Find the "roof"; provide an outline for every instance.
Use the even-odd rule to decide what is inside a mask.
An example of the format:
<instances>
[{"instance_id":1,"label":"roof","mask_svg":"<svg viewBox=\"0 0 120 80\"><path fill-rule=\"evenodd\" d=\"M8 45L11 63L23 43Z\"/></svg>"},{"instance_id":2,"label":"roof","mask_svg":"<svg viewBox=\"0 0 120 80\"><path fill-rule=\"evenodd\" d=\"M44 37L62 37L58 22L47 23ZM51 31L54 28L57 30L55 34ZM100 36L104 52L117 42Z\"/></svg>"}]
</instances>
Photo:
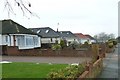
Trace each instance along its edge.
<instances>
[{"instance_id":1,"label":"roof","mask_svg":"<svg viewBox=\"0 0 120 80\"><path fill-rule=\"evenodd\" d=\"M40 35L45 38L55 38L59 37L58 33L49 27L43 27L39 28L31 28L29 29L36 33Z\"/></svg>"},{"instance_id":2,"label":"roof","mask_svg":"<svg viewBox=\"0 0 120 80\"><path fill-rule=\"evenodd\" d=\"M87 37L81 33L75 33L73 34L79 38L83 39L87 39L89 37Z\"/></svg>"},{"instance_id":3,"label":"roof","mask_svg":"<svg viewBox=\"0 0 120 80\"><path fill-rule=\"evenodd\" d=\"M92 40L95 40L93 37L87 34L88 35L84 35L87 37Z\"/></svg>"},{"instance_id":4,"label":"roof","mask_svg":"<svg viewBox=\"0 0 120 80\"><path fill-rule=\"evenodd\" d=\"M70 31L59 31L58 33L60 37L64 38L68 37L66 38L76 38L76 36Z\"/></svg>"},{"instance_id":5,"label":"roof","mask_svg":"<svg viewBox=\"0 0 120 80\"><path fill-rule=\"evenodd\" d=\"M17 23L10 19L6 20L1 20L0 23L2 23L2 27L1 25L0 28L2 28L2 30L1 34L29 34L36 35L38 34L34 33L30 30Z\"/></svg>"}]
</instances>

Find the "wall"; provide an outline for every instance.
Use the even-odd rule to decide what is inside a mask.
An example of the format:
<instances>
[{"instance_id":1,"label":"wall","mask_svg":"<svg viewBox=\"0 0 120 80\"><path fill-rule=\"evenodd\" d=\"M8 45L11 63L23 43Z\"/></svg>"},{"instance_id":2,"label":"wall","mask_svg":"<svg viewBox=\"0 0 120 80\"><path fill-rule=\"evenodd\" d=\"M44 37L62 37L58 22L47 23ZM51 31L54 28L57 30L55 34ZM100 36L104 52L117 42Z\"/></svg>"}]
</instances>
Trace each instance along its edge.
<instances>
[{"instance_id":1,"label":"wall","mask_svg":"<svg viewBox=\"0 0 120 80\"><path fill-rule=\"evenodd\" d=\"M89 78L96 78L101 72L103 68L103 62L102 58L101 58L96 61L97 62L87 64L86 67L86 69L79 77L80 80L86 80L87 78L91 79Z\"/></svg>"},{"instance_id":2,"label":"wall","mask_svg":"<svg viewBox=\"0 0 120 80\"><path fill-rule=\"evenodd\" d=\"M101 72L103 68L103 58L105 57L106 49L106 44L102 43L103 44L99 44L99 57L96 61L92 63L92 62L87 63L86 66L86 70L80 75L78 79L83 80L89 79L88 80L91 78L91 79L95 78L100 75Z\"/></svg>"},{"instance_id":3,"label":"wall","mask_svg":"<svg viewBox=\"0 0 120 80\"><path fill-rule=\"evenodd\" d=\"M107 48L106 49L106 44L102 44L104 43L100 44L99 45L99 56L101 57L105 57L106 50Z\"/></svg>"},{"instance_id":4,"label":"wall","mask_svg":"<svg viewBox=\"0 0 120 80\"><path fill-rule=\"evenodd\" d=\"M88 50L77 50L67 49L56 51L49 49L39 49L41 48L31 49L19 50L18 47L16 47L8 46L10 47L6 46L6 49L5 47L7 55L12 56L57 56L55 57L59 56L63 56L66 57L64 56L73 57L82 57L80 56L85 57L91 57L92 52Z\"/></svg>"}]
</instances>

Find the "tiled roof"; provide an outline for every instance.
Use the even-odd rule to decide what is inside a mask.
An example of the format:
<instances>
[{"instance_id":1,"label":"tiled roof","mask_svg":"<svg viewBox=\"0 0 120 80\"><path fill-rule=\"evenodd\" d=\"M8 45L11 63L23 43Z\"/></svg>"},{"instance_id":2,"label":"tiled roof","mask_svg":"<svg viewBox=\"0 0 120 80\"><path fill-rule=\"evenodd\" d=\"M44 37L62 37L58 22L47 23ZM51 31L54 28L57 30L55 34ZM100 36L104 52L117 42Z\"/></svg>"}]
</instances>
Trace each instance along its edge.
<instances>
[{"instance_id":1,"label":"tiled roof","mask_svg":"<svg viewBox=\"0 0 120 80\"><path fill-rule=\"evenodd\" d=\"M30 28L30 30L40 35L45 38L56 38L60 36L56 33L58 32L56 32L52 29L49 27L41 27L39 28Z\"/></svg>"},{"instance_id":2,"label":"tiled roof","mask_svg":"<svg viewBox=\"0 0 120 80\"><path fill-rule=\"evenodd\" d=\"M57 33L61 36L59 37L66 38L64 37L71 38L76 38L76 36L70 31L60 31Z\"/></svg>"},{"instance_id":3,"label":"tiled roof","mask_svg":"<svg viewBox=\"0 0 120 80\"><path fill-rule=\"evenodd\" d=\"M87 37L81 33L75 33L73 34L79 38L83 39L87 39L89 37Z\"/></svg>"},{"instance_id":4,"label":"tiled roof","mask_svg":"<svg viewBox=\"0 0 120 80\"><path fill-rule=\"evenodd\" d=\"M1 35L2 34L28 34L37 35L30 30L17 23L10 19L7 20L1 20L0 22L2 25L1 27L0 25L0 29L2 29Z\"/></svg>"},{"instance_id":5,"label":"tiled roof","mask_svg":"<svg viewBox=\"0 0 120 80\"><path fill-rule=\"evenodd\" d=\"M87 34L85 36L92 40L95 40L93 37Z\"/></svg>"}]
</instances>

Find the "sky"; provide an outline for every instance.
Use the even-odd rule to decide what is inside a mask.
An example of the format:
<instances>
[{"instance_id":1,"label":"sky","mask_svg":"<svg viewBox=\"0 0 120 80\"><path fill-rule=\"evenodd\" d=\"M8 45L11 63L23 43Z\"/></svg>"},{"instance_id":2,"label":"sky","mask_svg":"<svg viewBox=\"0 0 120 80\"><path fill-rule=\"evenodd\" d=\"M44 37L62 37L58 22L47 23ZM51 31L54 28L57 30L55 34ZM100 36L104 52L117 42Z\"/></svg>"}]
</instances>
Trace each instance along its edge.
<instances>
[{"instance_id":1,"label":"sky","mask_svg":"<svg viewBox=\"0 0 120 80\"><path fill-rule=\"evenodd\" d=\"M17 15L12 14L11 13L9 17L6 9L4 9L4 0L1 0L0 3L1 7L0 8L0 16L0 20L7 19L11 19L27 28L50 27L56 31L58 27L59 32L60 31L70 31L74 33L78 33L89 34L92 36L93 36L102 32L104 32L107 34L113 33L116 36L118 36L118 4L119 0L23 0L25 4L29 2L31 3L31 7L29 9L33 12L37 14L40 18L34 17L36 16L28 15L30 14L26 12L27 17L23 16L22 12L18 6L12 1L14 0L8 0L11 2L13 9L16 14ZM59 22L59 26L58 24Z\"/></svg>"}]
</instances>

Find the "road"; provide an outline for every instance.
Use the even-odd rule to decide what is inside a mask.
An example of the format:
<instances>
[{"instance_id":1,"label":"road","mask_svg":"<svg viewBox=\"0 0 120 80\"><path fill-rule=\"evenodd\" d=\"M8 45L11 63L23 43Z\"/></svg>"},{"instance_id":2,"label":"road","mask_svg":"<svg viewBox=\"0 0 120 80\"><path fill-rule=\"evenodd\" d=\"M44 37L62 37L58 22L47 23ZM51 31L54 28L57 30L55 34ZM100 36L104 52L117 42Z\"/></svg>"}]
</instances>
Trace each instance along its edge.
<instances>
[{"instance_id":1,"label":"road","mask_svg":"<svg viewBox=\"0 0 120 80\"><path fill-rule=\"evenodd\" d=\"M117 47L116 49L115 47L115 52L111 53L107 53L106 56L107 57L103 59L103 70L99 77L100 78L118 78L118 54L120 54L120 43ZM119 62L119 64L120 64L120 63Z\"/></svg>"},{"instance_id":2,"label":"road","mask_svg":"<svg viewBox=\"0 0 120 80\"><path fill-rule=\"evenodd\" d=\"M28 56L3 56L2 59L2 61L6 61L19 62L31 62L44 63L57 63L66 64L77 63L81 63L85 61L90 61L91 59L92 58L78 57L42 57Z\"/></svg>"}]
</instances>

